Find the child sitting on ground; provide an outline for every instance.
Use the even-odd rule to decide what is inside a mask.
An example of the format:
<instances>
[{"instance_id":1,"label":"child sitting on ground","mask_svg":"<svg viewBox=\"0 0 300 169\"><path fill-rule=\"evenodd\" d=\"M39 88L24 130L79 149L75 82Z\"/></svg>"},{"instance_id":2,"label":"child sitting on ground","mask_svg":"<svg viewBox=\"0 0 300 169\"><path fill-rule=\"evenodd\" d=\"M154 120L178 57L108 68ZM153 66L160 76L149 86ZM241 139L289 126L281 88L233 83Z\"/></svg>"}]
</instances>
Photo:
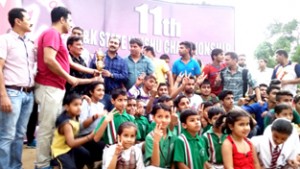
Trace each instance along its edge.
<instances>
[{"instance_id":1,"label":"child sitting on ground","mask_svg":"<svg viewBox=\"0 0 300 169\"><path fill-rule=\"evenodd\" d=\"M183 111L180 116L180 120L183 128L182 132L175 141L174 146L174 161L177 165L177 168L182 169L182 168L197 169L202 169L206 167L207 163L208 157L206 153L204 140L198 135L199 132L201 128L200 117L196 111L188 109L188 110Z\"/></svg>"},{"instance_id":2,"label":"child sitting on ground","mask_svg":"<svg viewBox=\"0 0 300 169\"><path fill-rule=\"evenodd\" d=\"M174 140L175 142L176 137L170 129L169 130L169 125L171 121L171 108L163 103L159 103L154 106L152 111L153 119L156 125L154 130L147 135L146 140L146 146L145 161L146 165L157 167L167 168L171 168L173 164Z\"/></svg>"},{"instance_id":3,"label":"child sitting on ground","mask_svg":"<svg viewBox=\"0 0 300 169\"><path fill-rule=\"evenodd\" d=\"M224 128L229 135L224 141L222 147L222 153L224 168L233 169L231 168L238 169L256 169L260 168L257 156L255 149L252 144L247 138L248 135L254 125L252 119L248 113L241 109L235 109L228 112L226 119L225 126Z\"/></svg>"},{"instance_id":4,"label":"child sitting on ground","mask_svg":"<svg viewBox=\"0 0 300 169\"><path fill-rule=\"evenodd\" d=\"M214 106L215 107L211 107L208 111L208 114L209 122L212 126L203 136L205 142L205 146L208 153L209 158L209 162L214 169L219 169L223 168L223 164L222 151L221 152L222 145L227 136L227 134L223 134L222 131L223 124L226 117L224 110L220 107Z\"/></svg>"},{"instance_id":5,"label":"child sitting on ground","mask_svg":"<svg viewBox=\"0 0 300 169\"><path fill-rule=\"evenodd\" d=\"M99 140L103 140L106 144L111 145L117 142L117 130L121 124L128 121L133 122L134 122L134 118L126 112L127 98L127 93L125 90L119 89L115 89L117 90L112 91L112 97L111 101L112 103L115 107L112 111L102 118L98 124L94 132L95 134L94 139L97 143ZM137 135L137 139L141 139L138 131Z\"/></svg>"},{"instance_id":6,"label":"child sitting on ground","mask_svg":"<svg viewBox=\"0 0 300 169\"><path fill-rule=\"evenodd\" d=\"M143 169L144 167L143 159L143 155L140 148L136 147L135 144L137 132L137 128L135 124L131 122L124 122L119 126L117 134L118 134L117 140L118 140L117 144L114 144L105 149L104 148L103 157L102 169L126 169L124 168L133 169Z\"/></svg>"},{"instance_id":7,"label":"child sitting on ground","mask_svg":"<svg viewBox=\"0 0 300 169\"><path fill-rule=\"evenodd\" d=\"M90 152L80 145L82 145L92 140L94 135L93 132L88 135L84 136L86 137L75 138L79 131L80 125L78 118L79 114L80 116L82 100L80 95L74 93L67 96L64 101L64 105L65 109L63 113L59 115L56 121L56 128L54 134L53 140L51 146L51 151L54 158L52 161L52 166L62 168L82 168L86 165L92 165L93 161L90 156Z\"/></svg>"},{"instance_id":8,"label":"child sitting on ground","mask_svg":"<svg viewBox=\"0 0 300 169\"><path fill-rule=\"evenodd\" d=\"M260 165L265 168L281 168L285 166L286 165L290 165L290 167L296 167L297 169L297 165L296 158L297 154L293 146L286 145L286 141L290 136L293 130L293 126L291 125L290 121L284 118L277 118L271 125L271 129L272 135L265 134L260 136L256 136L251 139L252 142L258 154L258 157L261 163Z\"/></svg>"}]
</instances>

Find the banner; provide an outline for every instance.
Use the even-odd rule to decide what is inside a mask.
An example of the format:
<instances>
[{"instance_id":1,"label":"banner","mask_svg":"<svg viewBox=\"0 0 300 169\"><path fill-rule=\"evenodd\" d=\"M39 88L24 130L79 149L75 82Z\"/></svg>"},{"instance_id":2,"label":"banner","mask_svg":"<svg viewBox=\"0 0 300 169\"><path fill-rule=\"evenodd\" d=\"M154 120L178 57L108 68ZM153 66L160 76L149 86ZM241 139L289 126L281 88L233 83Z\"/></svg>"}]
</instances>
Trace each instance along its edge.
<instances>
[{"instance_id":1,"label":"banner","mask_svg":"<svg viewBox=\"0 0 300 169\"><path fill-rule=\"evenodd\" d=\"M196 43L196 58L200 58L206 64L210 59L210 53L213 48L221 48L225 51L234 51L235 31L234 8L230 7L203 5L199 5L179 4L154 0L59 0L23 0L23 7L30 12L34 24L33 31L33 38L37 38L40 33L51 25L50 18L50 12L54 6L64 6L70 9L75 26L83 27L84 31L84 39L85 47L92 52L99 48L106 49L109 37L113 35L117 35L121 38L122 44L118 54L125 57L129 55L129 40L133 37L138 37L142 39L145 45L153 46L158 57L161 54L166 53L172 56L172 60L178 57L179 42L184 41L190 41Z\"/></svg>"}]
</instances>

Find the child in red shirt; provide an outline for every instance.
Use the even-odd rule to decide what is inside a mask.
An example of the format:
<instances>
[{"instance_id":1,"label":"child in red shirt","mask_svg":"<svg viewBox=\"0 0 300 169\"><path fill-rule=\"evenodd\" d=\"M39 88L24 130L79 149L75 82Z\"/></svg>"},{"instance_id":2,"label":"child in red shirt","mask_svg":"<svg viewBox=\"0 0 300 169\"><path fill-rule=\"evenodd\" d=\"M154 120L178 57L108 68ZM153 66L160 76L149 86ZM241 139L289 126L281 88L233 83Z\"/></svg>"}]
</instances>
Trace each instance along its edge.
<instances>
[{"instance_id":1,"label":"child in red shirt","mask_svg":"<svg viewBox=\"0 0 300 169\"><path fill-rule=\"evenodd\" d=\"M222 153L224 165L224 169L256 169L260 168L260 167L255 149L252 144L247 138L247 137L253 126L252 119L248 113L241 109L236 109L231 111L227 115L225 126L225 131L229 134L223 143L222 148Z\"/></svg>"}]
</instances>

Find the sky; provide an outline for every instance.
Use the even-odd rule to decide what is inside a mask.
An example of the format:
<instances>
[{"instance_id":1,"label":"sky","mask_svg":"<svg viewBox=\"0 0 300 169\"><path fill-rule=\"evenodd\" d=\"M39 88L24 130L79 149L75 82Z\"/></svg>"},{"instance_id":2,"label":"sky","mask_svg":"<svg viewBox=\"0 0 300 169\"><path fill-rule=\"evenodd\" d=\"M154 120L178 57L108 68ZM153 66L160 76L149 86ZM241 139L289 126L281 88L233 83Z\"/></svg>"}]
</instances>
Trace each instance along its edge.
<instances>
[{"instance_id":1,"label":"sky","mask_svg":"<svg viewBox=\"0 0 300 169\"><path fill-rule=\"evenodd\" d=\"M300 0L290 0L286 1L282 0L247 0L249 1L241 0L165 0L168 1L185 3L189 2L190 3L201 4L203 3L212 5L216 5L231 6L235 7L235 34L236 38L235 43L235 48L237 53L243 53L247 55L247 59L253 57L254 51L260 42L264 41L266 38L267 26L271 23L278 21L285 23L293 19L296 19L300 21L300 13L299 9L300 5Z\"/></svg>"},{"instance_id":2,"label":"sky","mask_svg":"<svg viewBox=\"0 0 300 169\"><path fill-rule=\"evenodd\" d=\"M300 0L286 0L288 1L280 0L220 0L166 0L164 1L186 3L201 4L218 5L227 6L231 6L235 8L235 52L239 54L245 54L247 59L246 61L247 65L252 65L247 67L252 71L256 70L258 66L257 61L254 56L254 52L257 46L262 42L267 39L266 33L268 25L276 21L286 23L294 19L300 20L300 13L299 9L300 5Z\"/></svg>"}]
</instances>

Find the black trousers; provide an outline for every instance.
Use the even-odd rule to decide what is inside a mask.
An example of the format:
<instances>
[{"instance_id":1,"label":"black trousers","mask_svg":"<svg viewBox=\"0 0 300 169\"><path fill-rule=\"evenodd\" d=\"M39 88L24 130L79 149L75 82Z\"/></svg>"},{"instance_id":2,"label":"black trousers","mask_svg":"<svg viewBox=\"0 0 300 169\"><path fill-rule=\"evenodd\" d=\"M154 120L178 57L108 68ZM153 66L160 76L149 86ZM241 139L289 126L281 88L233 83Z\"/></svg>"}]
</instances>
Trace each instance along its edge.
<instances>
[{"instance_id":1,"label":"black trousers","mask_svg":"<svg viewBox=\"0 0 300 169\"><path fill-rule=\"evenodd\" d=\"M29 122L28 122L26 134L27 138L27 143L31 143L35 138L35 136L34 136L37 124L38 118L38 105L35 101L34 104L32 112L30 116Z\"/></svg>"},{"instance_id":2,"label":"black trousers","mask_svg":"<svg viewBox=\"0 0 300 169\"><path fill-rule=\"evenodd\" d=\"M60 168L61 169L80 169L84 167L84 165L92 164L93 163L91 159L89 151L84 148L85 147L80 146L81 147L72 148L68 153L64 154L63 154L57 157L52 161L52 165L55 166L59 166Z\"/></svg>"},{"instance_id":3,"label":"black trousers","mask_svg":"<svg viewBox=\"0 0 300 169\"><path fill-rule=\"evenodd\" d=\"M94 161L92 162L100 161L102 160L103 150L104 149L106 144L102 141L96 142L93 140L90 141L82 145L85 148L89 151L91 159Z\"/></svg>"}]
</instances>

